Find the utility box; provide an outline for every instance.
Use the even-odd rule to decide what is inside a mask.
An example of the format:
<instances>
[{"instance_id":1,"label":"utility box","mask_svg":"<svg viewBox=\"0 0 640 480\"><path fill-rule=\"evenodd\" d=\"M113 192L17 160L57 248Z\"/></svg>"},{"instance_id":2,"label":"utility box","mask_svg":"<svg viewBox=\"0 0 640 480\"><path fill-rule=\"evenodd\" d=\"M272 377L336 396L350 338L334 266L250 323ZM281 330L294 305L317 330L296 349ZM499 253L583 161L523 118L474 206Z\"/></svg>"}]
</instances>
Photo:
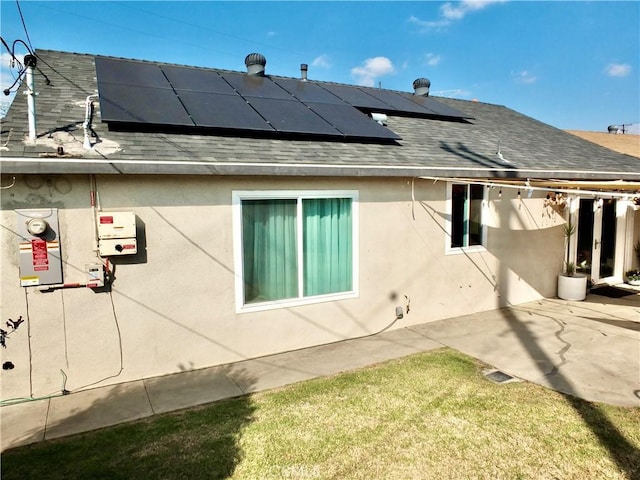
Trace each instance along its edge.
<instances>
[{"instance_id":1,"label":"utility box","mask_svg":"<svg viewBox=\"0 0 640 480\"><path fill-rule=\"evenodd\" d=\"M104 281L105 277L104 273L105 273L103 264L86 264L85 267L85 271L87 275L87 287L92 288L97 288L104 287Z\"/></svg>"},{"instance_id":2,"label":"utility box","mask_svg":"<svg viewBox=\"0 0 640 480\"><path fill-rule=\"evenodd\" d=\"M98 212L97 217L98 247L100 256L104 257L122 255L137 254L136 223L135 213L131 212Z\"/></svg>"},{"instance_id":3,"label":"utility box","mask_svg":"<svg viewBox=\"0 0 640 480\"><path fill-rule=\"evenodd\" d=\"M41 209L16 209L16 231L19 237L19 245L18 249L20 272L20 283L22 287L58 284L62 283L63 275L60 248L60 235L58 217L58 210L54 208L45 208Z\"/></svg>"},{"instance_id":4,"label":"utility box","mask_svg":"<svg viewBox=\"0 0 640 480\"><path fill-rule=\"evenodd\" d=\"M132 238L136 237L136 223L135 214L132 212L99 212L97 222L99 239L120 238Z\"/></svg>"},{"instance_id":5,"label":"utility box","mask_svg":"<svg viewBox=\"0 0 640 480\"><path fill-rule=\"evenodd\" d=\"M127 238L123 239L101 239L98 244L100 256L104 257L120 255L129 255L137 253L137 243L136 238Z\"/></svg>"}]
</instances>

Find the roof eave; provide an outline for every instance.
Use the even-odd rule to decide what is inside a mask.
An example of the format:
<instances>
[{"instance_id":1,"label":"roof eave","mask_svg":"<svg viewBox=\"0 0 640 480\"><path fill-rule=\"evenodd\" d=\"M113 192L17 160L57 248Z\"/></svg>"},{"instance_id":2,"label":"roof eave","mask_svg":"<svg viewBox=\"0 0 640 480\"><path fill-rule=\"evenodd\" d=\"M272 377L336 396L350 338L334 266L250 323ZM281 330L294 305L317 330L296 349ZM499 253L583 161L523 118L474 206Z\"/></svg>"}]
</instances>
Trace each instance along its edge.
<instances>
[{"instance_id":1,"label":"roof eave","mask_svg":"<svg viewBox=\"0 0 640 480\"><path fill-rule=\"evenodd\" d=\"M405 165L378 165L344 164L260 162L226 162L177 160L157 161L74 158L53 158L3 157L0 161L0 169L5 175L18 174L145 174L154 175L176 174L201 175L219 175L304 176L369 177L427 177L431 176L451 178L500 178L509 179L544 178L566 180L615 180L640 181L640 172L575 170L531 169L521 169L509 167L465 167L455 168L431 166Z\"/></svg>"}]
</instances>

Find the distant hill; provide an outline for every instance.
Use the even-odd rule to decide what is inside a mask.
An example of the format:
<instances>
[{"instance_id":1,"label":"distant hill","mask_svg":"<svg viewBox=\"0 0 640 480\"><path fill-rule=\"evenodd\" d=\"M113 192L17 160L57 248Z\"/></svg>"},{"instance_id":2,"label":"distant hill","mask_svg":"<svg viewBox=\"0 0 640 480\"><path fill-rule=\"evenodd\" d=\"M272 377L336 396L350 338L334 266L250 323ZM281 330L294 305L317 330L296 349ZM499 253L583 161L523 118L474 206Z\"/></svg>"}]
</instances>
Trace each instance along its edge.
<instances>
[{"instance_id":1,"label":"distant hill","mask_svg":"<svg viewBox=\"0 0 640 480\"><path fill-rule=\"evenodd\" d=\"M583 131L567 130L567 132L584 139L618 152L640 158L640 136L631 133L625 134L613 134L602 132Z\"/></svg>"}]
</instances>

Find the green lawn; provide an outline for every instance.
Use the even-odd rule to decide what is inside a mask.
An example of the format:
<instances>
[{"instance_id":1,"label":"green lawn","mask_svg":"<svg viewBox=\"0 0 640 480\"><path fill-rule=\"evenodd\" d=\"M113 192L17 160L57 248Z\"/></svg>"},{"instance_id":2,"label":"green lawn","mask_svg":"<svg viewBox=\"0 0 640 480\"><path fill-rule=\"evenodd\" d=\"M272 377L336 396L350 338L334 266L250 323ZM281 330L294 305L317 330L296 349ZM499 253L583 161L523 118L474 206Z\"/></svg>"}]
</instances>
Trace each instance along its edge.
<instances>
[{"instance_id":1,"label":"green lawn","mask_svg":"<svg viewBox=\"0 0 640 480\"><path fill-rule=\"evenodd\" d=\"M581 401L525 382L496 385L483 377L481 363L455 351L442 349L353 372L302 383L273 391L247 396L90 433L9 450L2 455L2 479L216 479L432 479L640 479L640 409L614 407Z\"/></svg>"}]
</instances>

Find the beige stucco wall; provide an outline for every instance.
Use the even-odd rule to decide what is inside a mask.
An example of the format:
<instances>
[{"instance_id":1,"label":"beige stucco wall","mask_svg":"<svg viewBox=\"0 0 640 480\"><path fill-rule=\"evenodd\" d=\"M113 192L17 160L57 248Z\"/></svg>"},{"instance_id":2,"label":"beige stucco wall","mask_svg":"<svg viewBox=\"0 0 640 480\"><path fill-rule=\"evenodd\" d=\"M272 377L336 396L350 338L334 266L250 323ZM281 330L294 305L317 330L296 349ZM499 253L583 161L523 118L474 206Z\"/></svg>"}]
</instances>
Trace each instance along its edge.
<instances>
[{"instance_id":1,"label":"beige stucco wall","mask_svg":"<svg viewBox=\"0 0 640 480\"><path fill-rule=\"evenodd\" d=\"M97 176L100 204L104 211L134 211L139 223L139 256L114 258L115 278L111 292L98 293L86 288L64 289L46 293L19 286L15 208L58 207L59 213L65 282L84 282L84 264L95 262L89 176L18 176L14 187L2 191L1 225L2 229L2 321L22 315L29 321L12 332L2 353L2 362L11 361L16 368L2 371L2 399L59 393L66 374L66 388L71 391L225 363L374 333L394 323L396 305L411 309L392 329L556 295L556 276L562 265L563 242L560 216L545 206L541 196L516 198L516 191L506 190L499 199L497 189L491 190L487 211L489 226L486 252L446 255L446 183L415 179L413 199L411 178L367 179L152 176ZM249 313L236 313L233 244L232 191L256 189L335 189L359 191L359 297L351 299Z\"/></svg>"}]
</instances>

